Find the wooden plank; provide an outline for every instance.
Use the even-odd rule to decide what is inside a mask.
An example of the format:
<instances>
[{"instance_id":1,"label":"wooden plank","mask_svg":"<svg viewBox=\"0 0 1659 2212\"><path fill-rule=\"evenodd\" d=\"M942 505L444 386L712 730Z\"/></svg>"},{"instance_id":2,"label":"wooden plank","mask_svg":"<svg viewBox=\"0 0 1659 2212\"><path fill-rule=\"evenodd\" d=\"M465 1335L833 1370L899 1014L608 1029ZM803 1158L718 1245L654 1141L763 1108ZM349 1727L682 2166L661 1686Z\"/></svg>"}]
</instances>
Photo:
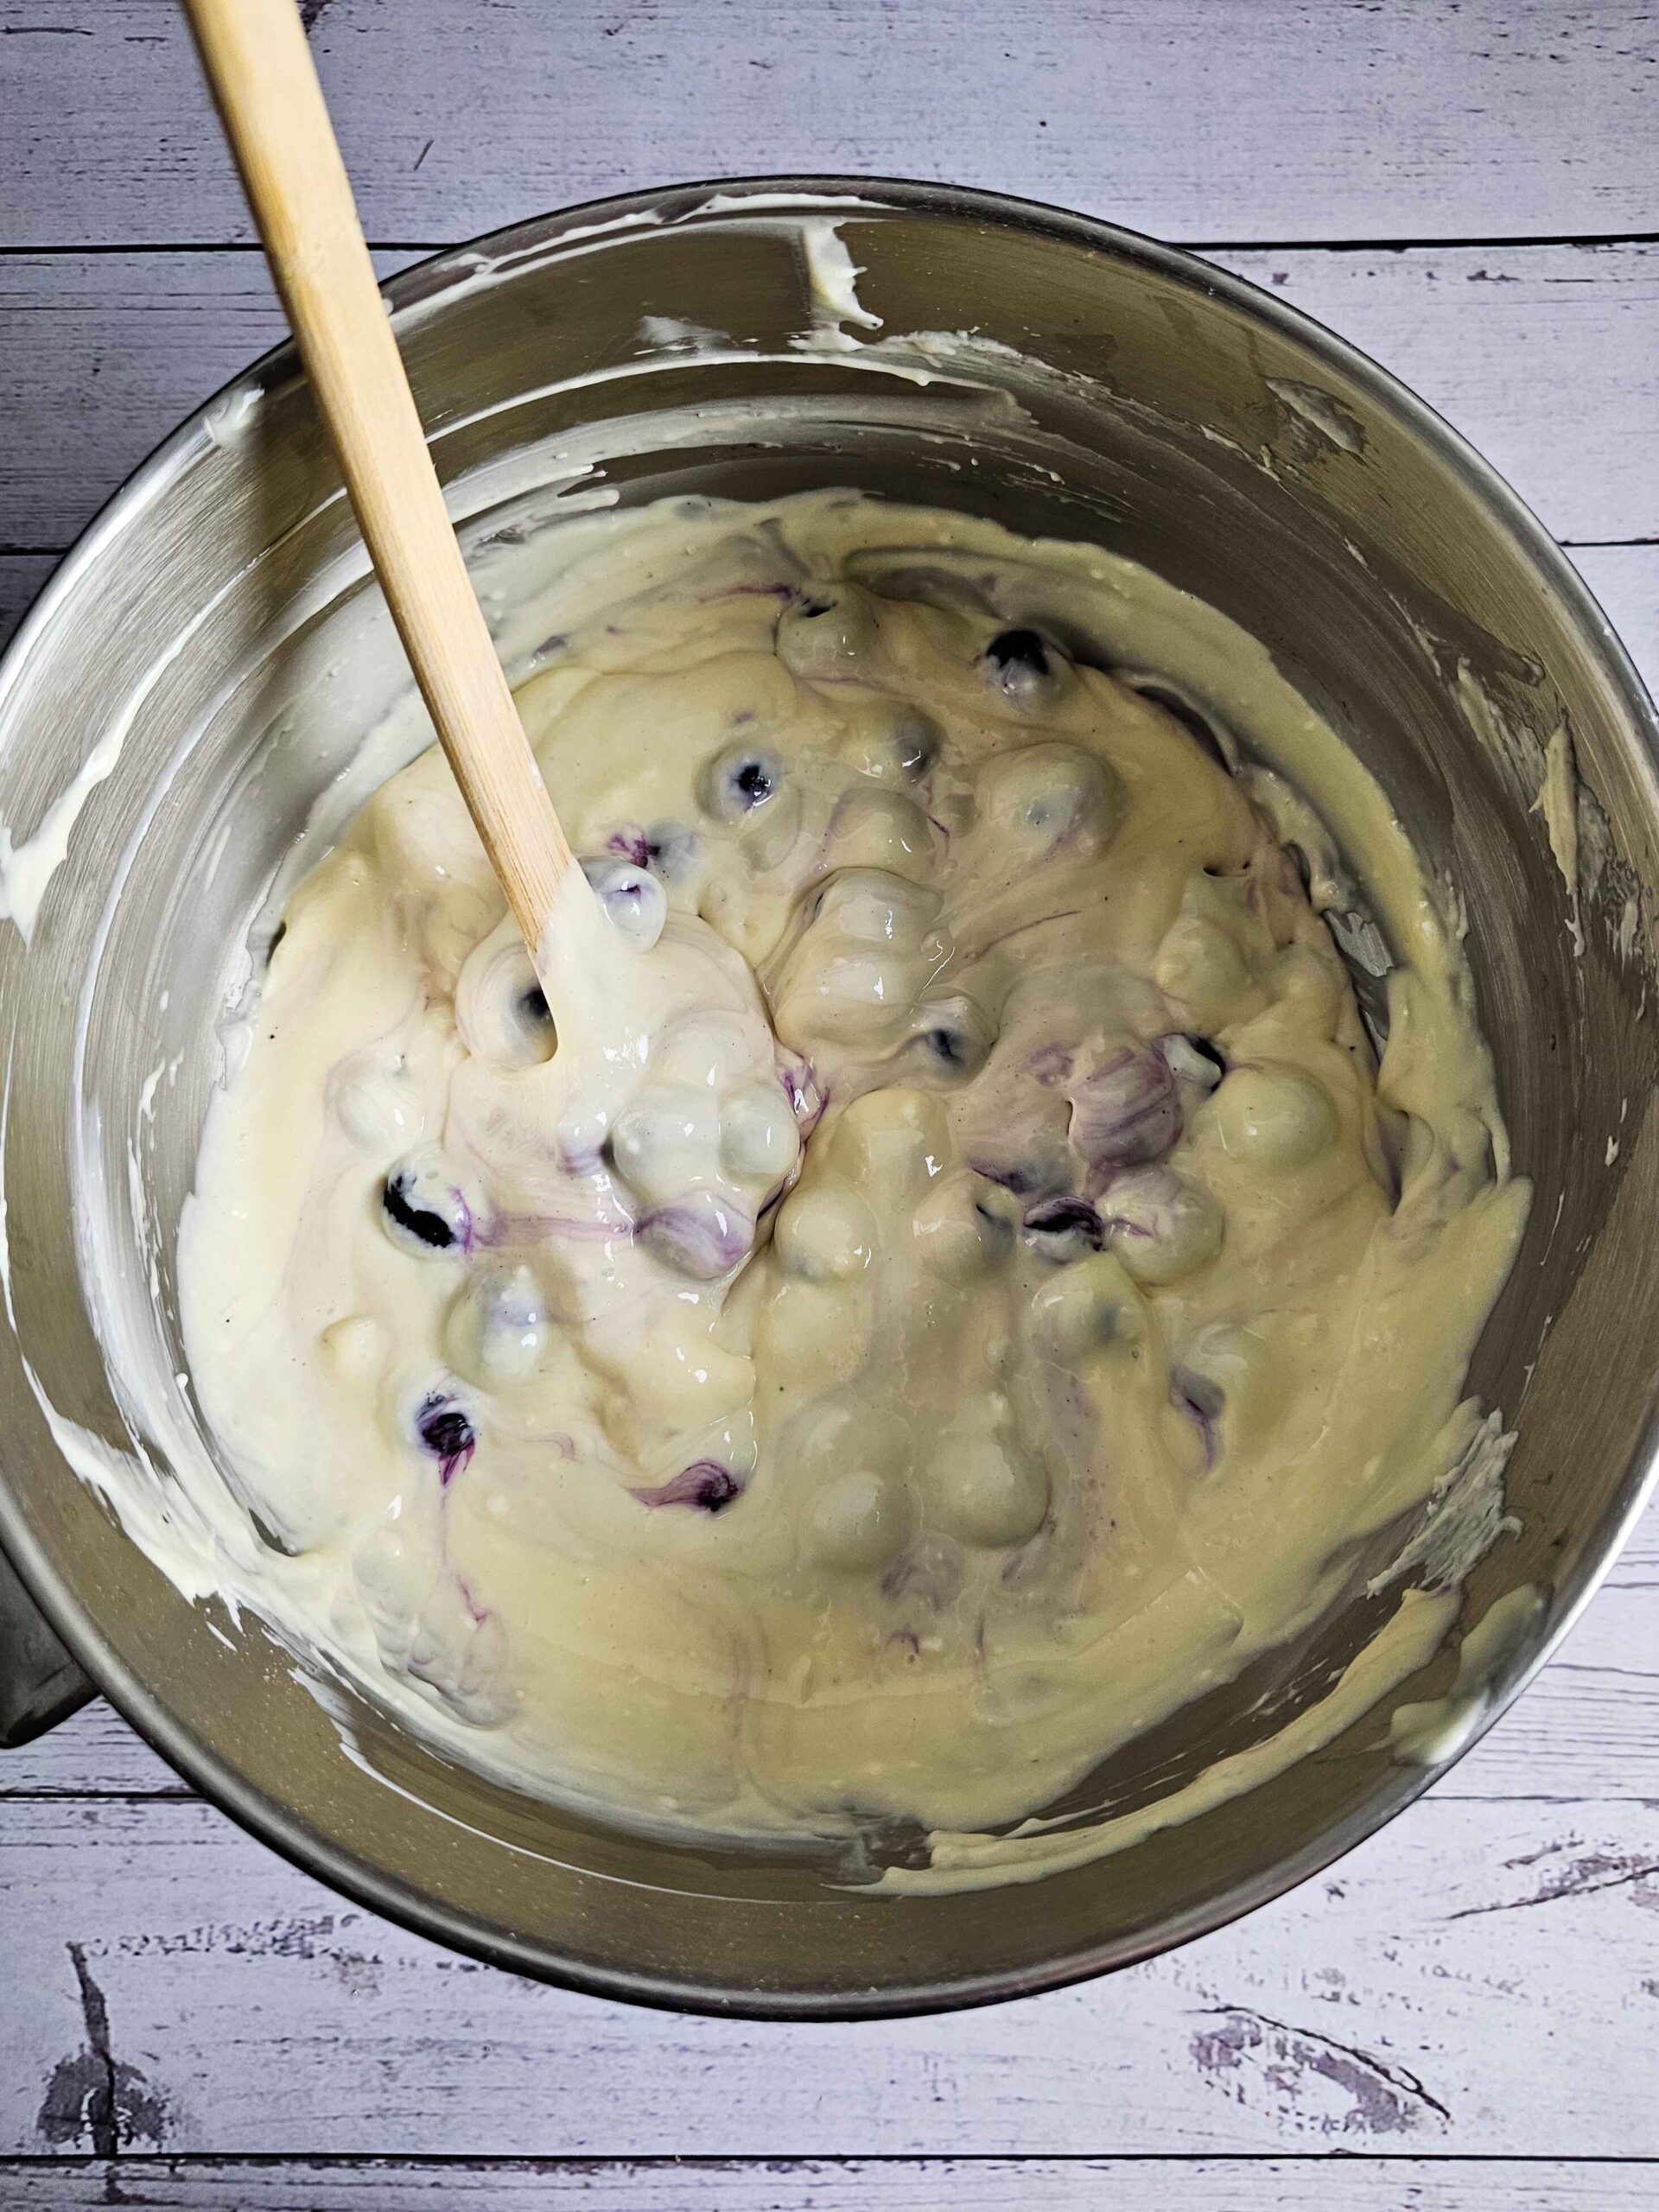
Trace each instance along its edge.
<instances>
[{"instance_id":1,"label":"wooden plank","mask_svg":"<svg viewBox=\"0 0 1659 2212\"><path fill-rule=\"evenodd\" d=\"M1650 2035L1659 1967L1659 1810L1428 1800L1327 1875L1215 1937L1101 1984L945 2018L847 2027L707 2021L580 1999L451 1957L333 1897L195 1802L6 1803L0 1823L8 1978L30 2001L0 2011L0 2155L130 2146L179 2155L291 2152L301 2120L309 2152L607 2157L1371 2152L1577 2158L1659 2155Z\"/></svg>"},{"instance_id":2,"label":"wooden plank","mask_svg":"<svg viewBox=\"0 0 1659 2212\"><path fill-rule=\"evenodd\" d=\"M1651 694L1659 699L1659 543L1574 548L1571 557L1620 636ZM1659 1516L1648 1516L1649 1560L1659 1559Z\"/></svg>"},{"instance_id":3,"label":"wooden plank","mask_svg":"<svg viewBox=\"0 0 1659 2212\"><path fill-rule=\"evenodd\" d=\"M152 1796L194 1794L179 1777L106 1702L98 1698L44 1736L10 1751L0 1751L0 1821L3 1821L3 1800L18 1796L59 1797L82 1796Z\"/></svg>"},{"instance_id":4,"label":"wooden plank","mask_svg":"<svg viewBox=\"0 0 1659 2212\"><path fill-rule=\"evenodd\" d=\"M830 0L817 8L780 9L771 0L506 0L458 10L447 0L313 0L314 41L372 238L456 238L569 202L652 181L785 169L953 178L1070 204L1180 239L1347 239L1624 233L1652 226L1651 122L1659 67L1652 16L1640 0L1586 0L1585 4L1345 0L957 0L949 25L923 0ZM3 0L10 91L0 166L5 240L38 245L242 239L250 235L174 0Z\"/></svg>"},{"instance_id":5,"label":"wooden plank","mask_svg":"<svg viewBox=\"0 0 1659 2212\"><path fill-rule=\"evenodd\" d=\"M1216 258L1331 322L1378 355L1451 417L1507 475L1560 537L1589 542L1659 537L1659 245L1606 248L1438 249L1387 254L1281 251L1219 255ZM0 546L50 547L67 543L158 438L283 333L282 319L259 257L232 252L27 255L0 260L0 416L10 433L0 450ZM383 255L383 271L410 257Z\"/></svg>"},{"instance_id":6,"label":"wooden plank","mask_svg":"<svg viewBox=\"0 0 1659 2212\"><path fill-rule=\"evenodd\" d=\"M3 646L57 563L55 554L0 554L0 647Z\"/></svg>"},{"instance_id":7,"label":"wooden plank","mask_svg":"<svg viewBox=\"0 0 1659 2212\"><path fill-rule=\"evenodd\" d=\"M1329 2158L1301 2159L1014 2159L533 2162L389 2159L346 2164L296 2158L271 2162L145 2159L0 2167L0 2206L14 2201L37 2212L82 2212L118 2202L174 2212L403 2212L403 2207L509 2207L518 2212L579 2202L584 2212L1648 2212L1659 2191L1659 2174L1643 2163Z\"/></svg>"},{"instance_id":8,"label":"wooden plank","mask_svg":"<svg viewBox=\"0 0 1659 2212\"><path fill-rule=\"evenodd\" d=\"M1454 423L1561 539L1597 541L1659 537L1659 245L1608 248L1543 247L1499 251L1478 247L1391 253L1246 251L1214 256L1224 265L1301 308L1370 353Z\"/></svg>"},{"instance_id":9,"label":"wooden plank","mask_svg":"<svg viewBox=\"0 0 1659 2212\"><path fill-rule=\"evenodd\" d=\"M1484 1738L1444 1778L1436 1795L1470 1801L1541 1796L1561 1802L1596 1798L1659 1802L1659 1607L1644 1590L1611 1586L1599 1592L1555 1656Z\"/></svg>"},{"instance_id":10,"label":"wooden plank","mask_svg":"<svg viewBox=\"0 0 1659 2212\"><path fill-rule=\"evenodd\" d=\"M0 446L0 548L53 549L67 545L151 448L223 384L286 334L286 325L261 255L246 253L32 256L0 258L0 416L7 433ZM376 257L383 276L416 257L405 254Z\"/></svg>"}]
</instances>

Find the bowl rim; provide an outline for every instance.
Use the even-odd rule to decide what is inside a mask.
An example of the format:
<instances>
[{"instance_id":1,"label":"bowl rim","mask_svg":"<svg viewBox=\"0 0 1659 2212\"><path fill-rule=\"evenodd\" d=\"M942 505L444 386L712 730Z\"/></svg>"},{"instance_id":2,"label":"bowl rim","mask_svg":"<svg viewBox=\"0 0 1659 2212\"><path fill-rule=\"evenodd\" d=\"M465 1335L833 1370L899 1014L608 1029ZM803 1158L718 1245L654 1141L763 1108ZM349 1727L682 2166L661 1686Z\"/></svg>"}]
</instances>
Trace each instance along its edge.
<instances>
[{"instance_id":1,"label":"bowl rim","mask_svg":"<svg viewBox=\"0 0 1659 2212\"><path fill-rule=\"evenodd\" d=\"M1135 1964L1220 1929L1282 1896L1379 1831L1472 1748L1554 1654L1605 1577L1659 1483L1659 1404L1649 1414L1605 1517L1599 1557L1581 1564L1575 1589L1551 1608L1536 1647L1451 1759L1435 1767L1395 1767L1392 1783L1291 1855L1133 1937L1078 1946L1035 1967L965 1972L946 1980L835 1992L801 1988L729 1991L648 1970L601 1967L474 1924L466 1916L317 1834L294 1807L276 1803L181 1726L109 1646L100 1628L24 1523L20 1507L0 1471L0 1542L48 1621L104 1694L147 1744L222 1813L300 1870L410 1931L488 1964L587 1995L715 2017L810 2021L907 2018L1039 1995ZM668 185L575 203L425 255L380 286L394 321L482 278L510 281L513 264L537 265L573 244L608 249L649 225L667 231L691 221L752 223L757 215L912 215L976 219L1106 256L1217 299L1279 333L1353 381L1458 478L1581 631L1643 741L1649 796L1659 821L1659 715L1626 650L1588 586L1539 518L1459 431L1372 358L1283 299L1190 251L1099 218L980 188L871 175L765 174ZM0 658L0 711L61 601L180 469L196 456L213 414L303 377L292 339L272 348L219 388L153 448L102 506L60 562Z\"/></svg>"}]
</instances>

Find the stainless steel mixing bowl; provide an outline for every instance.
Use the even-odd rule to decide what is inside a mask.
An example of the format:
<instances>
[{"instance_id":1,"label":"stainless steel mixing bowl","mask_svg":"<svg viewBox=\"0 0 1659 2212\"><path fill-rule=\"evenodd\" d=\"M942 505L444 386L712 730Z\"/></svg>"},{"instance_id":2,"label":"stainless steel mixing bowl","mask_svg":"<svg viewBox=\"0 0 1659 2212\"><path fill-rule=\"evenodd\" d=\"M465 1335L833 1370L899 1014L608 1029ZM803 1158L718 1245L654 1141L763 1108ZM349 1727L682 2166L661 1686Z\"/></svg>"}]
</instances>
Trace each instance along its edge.
<instances>
[{"instance_id":1,"label":"stainless steel mixing bowl","mask_svg":"<svg viewBox=\"0 0 1659 2212\"><path fill-rule=\"evenodd\" d=\"M1426 855L1466 897L1469 954L1520 1167L1537 1185L1527 1242L1475 1360L1472 1386L1521 1426L1507 1490L1515 1521L1465 1585L1465 1623L1522 1582L1546 1598L1491 1682L1491 1714L1535 1669L1604 1572L1649 1483L1659 1319L1659 1148L1649 1134L1656 1057L1648 925L1659 853L1653 713L1605 621L1538 524L1446 427L1369 362L1276 301L1177 252L1077 217L961 190L824 180L671 190L553 217L426 264L388 288L438 463L474 539L535 524L537 481L581 480L627 503L684 490L756 495L833 483L986 512L1020 530L1099 540L1154 566L1255 632L1373 766ZM1402 1808L1429 1777L1392 1756L1385 1708L1274 1781L1123 1854L1020 1890L893 1901L834 1885L814 1858L671 1847L598 1825L457 1770L336 1684L329 1713L264 1630L181 1596L64 1461L40 1400L79 1429L78 1456L129 1446L93 1320L159 1390L182 1361L174 1316L171 1236L218 1062L213 1028L226 961L273 870L373 709L406 681L377 616L331 459L290 355L275 354L187 425L138 473L67 559L0 673L0 818L29 834L104 739L30 941L0 923L9 1301L0 1338L0 1535L57 1630L115 1702L192 1782L278 1849L377 1910L502 1964L619 1996L766 2016L878 2014L1023 1993L1123 1963L1212 1928L1317 1869ZM1316 1696L1387 1610L1357 1579L1352 1596L1303 1641L1118 1757L1101 1785L1127 1805L1156 1797ZM1535 802L1550 734L1567 729L1581 774L1582 955ZM831 219L862 268L856 324L836 283ZM149 1278L129 1179L165 1228ZM1452 1678L1449 1650L1399 1694L1433 1697ZM371 645L331 678L342 626L357 623ZM970 348L906 335L969 331Z\"/></svg>"}]
</instances>

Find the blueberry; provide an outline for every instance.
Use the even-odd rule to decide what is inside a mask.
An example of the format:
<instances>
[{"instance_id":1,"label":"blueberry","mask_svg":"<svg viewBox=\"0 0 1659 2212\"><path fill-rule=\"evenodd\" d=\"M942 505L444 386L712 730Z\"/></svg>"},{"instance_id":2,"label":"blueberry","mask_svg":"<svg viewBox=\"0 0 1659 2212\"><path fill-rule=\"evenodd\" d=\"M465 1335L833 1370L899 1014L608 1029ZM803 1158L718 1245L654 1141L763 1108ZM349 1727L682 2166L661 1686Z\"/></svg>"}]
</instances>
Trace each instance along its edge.
<instances>
[{"instance_id":1,"label":"blueberry","mask_svg":"<svg viewBox=\"0 0 1659 2212\"><path fill-rule=\"evenodd\" d=\"M470 1248L474 1227L471 1211L461 1192L445 1181L435 1160L418 1154L402 1162L386 1175L381 1192L382 1218L393 1241L423 1253L440 1253Z\"/></svg>"},{"instance_id":2,"label":"blueberry","mask_svg":"<svg viewBox=\"0 0 1659 2212\"><path fill-rule=\"evenodd\" d=\"M740 1207L728 1203L718 1192L705 1187L690 1189L679 1203L663 1205L642 1215L636 1224L636 1236L658 1260L680 1273L701 1281L714 1281L734 1268L747 1256L753 1243L754 1223Z\"/></svg>"},{"instance_id":3,"label":"blueberry","mask_svg":"<svg viewBox=\"0 0 1659 2212\"><path fill-rule=\"evenodd\" d=\"M903 777L914 782L921 779L935 763L942 748L942 739L937 726L920 714L906 717L897 723L891 734L890 746L893 766Z\"/></svg>"},{"instance_id":4,"label":"blueberry","mask_svg":"<svg viewBox=\"0 0 1659 2212\"><path fill-rule=\"evenodd\" d=\"M1036 677L1046 677L1049 671L1047 651L1041 636L1030 628L1014 628L1001 632L992 639L985 649L987 657L1000 671L1015 666Z\"/></svg>"},{"instance_id":5,"label":"blueberry","mask_svg":"<svg viewBox=\"0 0 1659 2212\"><path fill-rule=\"evenodd\" d=\"M1189 1034L1185 1040L1192 1051L1209 1064L1218 1078L1226 1075L1228 1064L1224 1055L1212 1041L1201 1036Z\"/></svg>"},{"instance_id":6,"label":"blueberry","mask_svg":"<svg viewBox=\"0 0 1659 2212\"><path fill-rule=\"evenodd\" d=\"M855 713L842 748L843 759L860 773L879 783L915 786L922 783L938 762L944 749L943 732L929 716L902 702L880 698Z\"/></svg>"},{"instance_id":7,"label":"blueberry","mask_svg":"<svg viewBox=\"0 0 1659 2212\"><path fill-rule=\"evenodd\" d=\"M1105 1196L1105 1226L1109 1244L1135 1281L1158 1286L1173 1281L1208 1262L1221 1247L1225 1233L1225 1217L1208 1189L1162 1166L1145 1165L1128 1167L1114 1176Z\"/></svg>"},{"instance_id":8,"label":"blueberry","mask_svg":"<svg viewBox=\"0 0 1659 2212\"><path fill-rule=\"evenodd\" d=\"M955 994L920 1006L916 1017L916 1033L934 1071L953 1082L972 1077L983 1065L995 1039L989 1022L976 1004L963 995Z\"/></svg>"},{"instance_id":9,"label":"blueberry","mask_svg":"<svg viewBox=\"0 0 1659 2212\"><path fill-rule=\"evenodd\" d=\"M442 1483L447 1484L470 1460L478 1440L471 1420L454 1398L441 1391L432 1391L421 1402L415 1418L416 1434L423 1448L439 1461Z\"/></svg>"},{"instance_id":10,"label":"blueberry","mask_svg":"<svg viewBox=\"0 0 1659 2212\"><path fill-rule=\"evenodd\" d=\"M718 1513L741 1494L742 1485L732 1471L716 1461L704 1459L692 1464L657 1488L633 1488L631 1494L641 1503L650 1507L683 1504L696 1506L712 1514Z\"/></svg>"},{"instance_id":11,"label":"blueberry","mask_svg":"<svg viewBox=\"0 0 1659 2212\"><path fill-rule=\"evenodd\" d=\"M1227 1072L1227 1060L1218 1047L1210 1039L1192 1033L1172 1033L1156 1039L1156 1049L1178 1082L1186 1084L1203 1092L1213 1091Z\"/></svg>"},{"instance_id":12,"label":"blueberry","mask_svg":"<svg viewBox=\"0 0 1659 2212\"><path fill-rule=\"evenodd\" d=\"M696 851L696 836L685 825L664 819L645 827L628 825L612 833L606 841L606 852L641 869L647 869L668 882L685 874Z\"/></svg>"},{"instance_id":13,"label":"blueberry","mask_svg":"<svg viewBox=\"0 0 1659 2212\"><path fill-rule=\"evenodd\" d=\"M1013 628L996 634L986 646L984 655L994 683L1011 700L1024 700L1048 681L1052 672L1049 650L1040 634L1030 628Z\"/></svg>"},{"instance_id":14,"label":"blueberry","mask_svg":"<svg viewBox=\"0 0 1659 2212\"><path fill-rule=\"evenodd\" d=\"M448 1249L456 1242L450 1224L441 1213L414 1203L411 1194L412 1185L405 1176L396 1173L387 1176L383 1191L383 1205L391 1220L400 1231L431 1249Z\"/></svg>"},{"instance_id":15,"label":"blueberry","mask_svg":"<svg viewBox=\"0 0 1659 2212\"><path fill-rule=\"evenodd\" d=\"M1078 1198L1063 1196L1044 1199L1027 1210L1022 1224L1028 1241L1041 1256L1061 1264L1101 1249L1104 1240L1104 1227L1096 1208Z\"/></svg>"},{"instance_id":16,"label":"blueberry","mask_svg":"<svg viewBox=\"0 0 1659 2212\"><path fill-rule=\"evenodd\" d=\"M774 641L778 658L794 676L809 682L835 683L857 677L880 650L880 625L871 597L851 584L826 584L786 604L779 614Z\"/></svg>"},{"instance_id":17,"label":"blueberry","mask_svg":"<svg viewBox=\"0 0 1659 2212\"><path fill-rule=\"evenodd\" d=\"M1065 1046L1052 1041L1039 1048L1030 1055L1027 1064L1030 1072L1039 1084L1052 1088L1069 1079L1073 1071L1074 1055Z\"/></svg>"},{"instance_id":18,"label":"blueberry","mask_svg":"<svg viewBox=\"0 0 1659 2212\"><path fill-rule=\"evenodd\" d=\"M1124 1048L1071 1087L1068 1093L1071 1107L1070 1139L1096 1175L1090 1189L1099 1189L1112 1170L1163 1159L1182 1135L1184 1109L1171 1060L1160 1050Z\"/></svg>"},{"instance_id":19,"label":"blueberry","mask_svg":"<svg viewBox=\"0 0 1659 2212\"><path fill-rule=\"evenodd\" d=\"M1193 1423L1202 1443L1206 1467L1213 1467L1220 1451L1219 1421L1225 1403L1221 1390L1211 1379L1180 1367L1171 1379L1171 1402L1176 1410Z\"/></svg>"},{"instance_id":20,"label":"blueberry","mask_svg":"<svg viewBox=\"0 0 1659 2212\"><path fill-rule=\"evenodd\" d=\"M779 1078L794 1114L803 1138L810 1134L821 1116L828 1097L810 1060L780 1044L776 1049Z\"/></svg>"},{"instance_id":21,"label":"blueberry","mask_svg":"<svg viewBox=\"0 0 1659 2212\"><path fill-rule=\"evenodd\" d=\"M452 1370L467 1381L487 1389L523 1381L534 1373L546 1347L550 1329L547 1303L536 1276L523 1265L510 1268L487 1267L470 1268L444 1319L442 1335L443 1352Z\"/></svg>"},{"instance_id":22,"label":"blueberry","mask_svg":"<svg viewBox=\"0 0 1659 2212\"><path fill-rule=\"evenodd\" d=\"M1109 837L1123 809L1121 789L1115 773L1097 756L1065 741L1044 741L1001 749L982 763L975 777L974 810L984 832L1023 848L1033 861L1068 848L1084 857Z\"/></svg>"},{"instance_id":23,"label":"blueberry","mask_svg":"<svg viewBox=\"0 0 1659 2212\"><path fill-rule=\"evenodd\" d=\"M625 859L607 855L582 859L581 865L608 920L622 938L639 950L650 951L660 938L667 916L666 895L659 880L643 868Z\"/></svg>"},{"instance_id":24,"label":"blueberry","mask_svg":"<svg viewBox=\"0 0 1659 2212\"><path fill-rule=\"evenodd\" d=\"M776 754L765 748L741 743L726 748L706 764L699 779L698 796L703 809L720 822L739 821L773 798L785 778L784 765Z\"/></svg>"},{"instance_id":25,"label":"blueberry","mask_svg":"<svg viewBox=\"0 0 1659 2212\"><path fill-rule=\"evenodd\" d=\"M1017 1196L1023 1196L1041 1188L1045 1178L1041 1168L1018 1160L1001 1161L976 1156L968 1162L973 1172Z\"/></svg>"},{"instance_id":26,"label":"blueberry","mask_svg":"<svg viewBox=\"0 0 1659 2212\"><path fill-rule=\"evenodd\" d=\"M550 1020L550 1013L543 990L539 982L531 982L521 994L518 1001L518 1007L523 1018L531 1024L543 1024Z\"/></svg>"}]
</instances>

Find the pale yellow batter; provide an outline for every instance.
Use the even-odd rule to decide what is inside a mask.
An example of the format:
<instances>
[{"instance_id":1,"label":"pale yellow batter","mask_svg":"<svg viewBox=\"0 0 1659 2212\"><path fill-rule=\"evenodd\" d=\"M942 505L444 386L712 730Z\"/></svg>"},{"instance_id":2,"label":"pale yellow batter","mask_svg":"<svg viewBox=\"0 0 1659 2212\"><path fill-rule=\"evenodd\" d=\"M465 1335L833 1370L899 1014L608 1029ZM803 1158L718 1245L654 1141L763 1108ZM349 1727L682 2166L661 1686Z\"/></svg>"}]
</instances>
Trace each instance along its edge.
<instances>
[{"instance_id":1,"label":"pale yellow batter","mask_svg":"<svg viewBox=\"0 0 1659 2212\"><path fill-rule=\"evenodd\" d=\"M541 575L550 636L518 703L588 877L555 921L539 985L436 751L386 782L290 900L246 1061L213 1109L182 1232L183 1321L195 1388L238 1492L271 1537L271 1606L480 1764L639 1819L738 1834L843 1834L893 1817L964 1836L1034 1813L1140 1731L1316 1618L1349 1587L1363 1540L1408 1518L1466 1462L1484 1426L1462 1381L1524 1219L1452 936L1370 779L1217 618L1097 550L1029 543L963 518L822 494L766 509L688 504L583 528ZM1310 798L1357 857L1399 955L1380 1073L1322 908L1351 943L1378 942ZM1165 682L1185 628L1207 641L1210 706L1244 726L1251 761Z\"/></svg>"}]
</instances>

